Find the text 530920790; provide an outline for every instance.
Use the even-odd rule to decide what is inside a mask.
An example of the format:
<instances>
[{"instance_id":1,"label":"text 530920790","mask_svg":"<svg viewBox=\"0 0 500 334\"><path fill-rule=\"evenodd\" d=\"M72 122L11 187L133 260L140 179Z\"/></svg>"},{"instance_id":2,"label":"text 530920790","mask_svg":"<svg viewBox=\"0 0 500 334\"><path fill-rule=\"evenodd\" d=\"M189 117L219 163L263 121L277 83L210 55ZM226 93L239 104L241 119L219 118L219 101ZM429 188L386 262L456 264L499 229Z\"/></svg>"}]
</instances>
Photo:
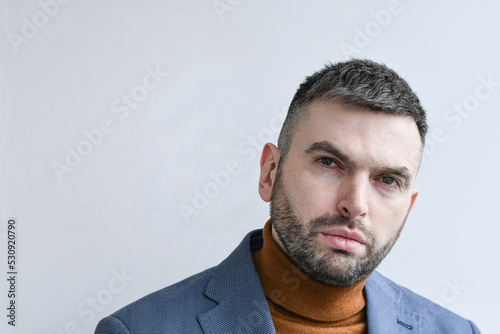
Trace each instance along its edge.
<instances>
[{"instance_id":1,"label":"text 530920790","mask_svg":"<svg viewBox=\"0 0 500 334\"><path fill-rule=\"evenodd\" d=\"M16 255L17 251L17 247L16 243L17 239L16 228L17 230L16 219L10 218L7 224L7 279L8 285L7 297L9 302L7 309L7 314L8 324L12 326L16 326L16 312L17 292L16 288L17 276L17 259Z\"/></svg>"}]
</instances>

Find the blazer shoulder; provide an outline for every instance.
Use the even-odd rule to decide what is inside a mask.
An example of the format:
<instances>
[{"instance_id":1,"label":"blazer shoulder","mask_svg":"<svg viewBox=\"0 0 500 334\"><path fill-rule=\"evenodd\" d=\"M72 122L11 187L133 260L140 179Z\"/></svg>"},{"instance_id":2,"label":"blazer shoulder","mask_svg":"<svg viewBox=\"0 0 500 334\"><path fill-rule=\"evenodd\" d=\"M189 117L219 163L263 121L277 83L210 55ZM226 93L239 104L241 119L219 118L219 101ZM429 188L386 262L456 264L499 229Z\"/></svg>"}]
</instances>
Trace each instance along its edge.
<instances>
[{"instance_id":1,"label":"blazer shoulder","mask_svg":"<svg viewBox=\"0 0 500 334\"><path fill-rule=\"evenodd\" d=\"M145 296L113 313L110 317L103 319L98 326L97 329L103 328L105 326L111 326L122 328L122 331L101 332L104 333L127 333L165 332L174 330L178 328L191 333L197 333L199 330L199 325L197 319L197 315L213 308L216 303L204 295L204 290L212 274L214 267L206 270L181 281Z\"/></svg>"},{"instance_id":2,"label":"blazer shoulder","mask_svg":"<svg viewBox=\"0 0 500 334\"><path fill-rule=\"evenodd\" d=\"M261 230L249 232L237 248L224 260L220 264L165 288L152 293L122 308L100 322L95 333L118 333L122 334L137 333L202 333L198 317L213 309L222 302L230 298L243 286L250 282L260 284L253 264L251 252L262 246L262 240Z\"/></svg>"},{"instance_id":3,"label":"blazer shoulder","mask_svg":"<svg viewBox=\"0 0 500 334\"><path fill-rule=\"evenodd\" d=\"M397 307L411 313L423 316L423 322L425 327L439 329L438 333L481 333L476 325L472 322L436 303L396 283L376 271L370 276L370 287L378 289L392 299Z\"/></svg>"}]
</instances>

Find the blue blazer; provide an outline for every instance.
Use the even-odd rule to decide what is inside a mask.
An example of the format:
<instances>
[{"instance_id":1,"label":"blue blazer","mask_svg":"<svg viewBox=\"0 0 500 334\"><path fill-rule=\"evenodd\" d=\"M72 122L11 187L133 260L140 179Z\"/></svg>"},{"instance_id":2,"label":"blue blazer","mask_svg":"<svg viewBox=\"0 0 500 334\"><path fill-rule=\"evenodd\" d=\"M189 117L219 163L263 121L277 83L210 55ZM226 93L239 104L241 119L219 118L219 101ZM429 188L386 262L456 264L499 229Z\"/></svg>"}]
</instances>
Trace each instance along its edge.
<instances>
[{"instance_id":1,"label":"blue blazer","mask_svg":"<svg viewBox=\"0 0 500 334\"><path fill-rule=\"evenodd\" d=\"M94 334L196 334L253 333L266 334L275 332L267 301L252 259L252 253L261 248L263 243L262 230L257 230L248 234L237 248L219 265L144 297L101 320ZM364 290L367 303L368 334L391 334L395 333L418 334L447 333L451 334L472 333L480 333L475 324L389 280L377 272L373 272L367 281Z\"/></svg>"}]
</instances>

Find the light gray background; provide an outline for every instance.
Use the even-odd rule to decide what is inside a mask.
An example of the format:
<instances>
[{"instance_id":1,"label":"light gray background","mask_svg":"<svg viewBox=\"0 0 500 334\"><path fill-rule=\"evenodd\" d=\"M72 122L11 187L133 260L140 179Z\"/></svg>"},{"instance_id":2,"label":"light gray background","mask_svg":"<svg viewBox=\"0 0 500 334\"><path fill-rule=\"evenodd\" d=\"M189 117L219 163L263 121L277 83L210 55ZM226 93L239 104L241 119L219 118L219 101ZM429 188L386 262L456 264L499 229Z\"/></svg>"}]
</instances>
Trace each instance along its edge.
<instances>
[{"instance_id":1,"label":"light gray background","mask_svg":"<svg viewBox=\"0 0 500 334\"><path fill-rule=\"evenodd\" d=\"M348 45L360 55L388 64L408 80L427 109L431 128L426 156L417 183L421 193L399 241L380 269L384 275L476 322L484 333L494 333L500 298L498 259L500 252L498 211L499 95L500 88L499 3L491 1L264 1L260 0L120 1L62 1L8 1L0 1L0 53L1 219L0 238L1 268L6 268L6 229L8 217L18 218L18 325L14 329L6 325L7 283L1 283L1 331L9 333L91 333L99 319L142 296L216 264L226 257L248 231L262 227L268 218L268 205L260 200L257 191L260 149L267 139L275 142L283 114L301 80L327 63L349 58ZM112 128L95 146L79 148L92 151L74 168L57 179L53 163L65 164L66 154L87 139L83 132L98 128L103 119ZM113 112L112 104L123 107L121 95L148 93L128 115ZM169 73L150 92L140 88L150 68ZM211 174L225 170L229 162L239 166L223 187L215 188ZM193 205L194 199L199 209L186 220L179 210ZM204 204L196 195L198 191L212 195ZM462 106L463 114L453 111L454 105ZM25 26L36 23L36 34ZM485 86L484 80L497 83Z\"/></svg>"}]
</instances>

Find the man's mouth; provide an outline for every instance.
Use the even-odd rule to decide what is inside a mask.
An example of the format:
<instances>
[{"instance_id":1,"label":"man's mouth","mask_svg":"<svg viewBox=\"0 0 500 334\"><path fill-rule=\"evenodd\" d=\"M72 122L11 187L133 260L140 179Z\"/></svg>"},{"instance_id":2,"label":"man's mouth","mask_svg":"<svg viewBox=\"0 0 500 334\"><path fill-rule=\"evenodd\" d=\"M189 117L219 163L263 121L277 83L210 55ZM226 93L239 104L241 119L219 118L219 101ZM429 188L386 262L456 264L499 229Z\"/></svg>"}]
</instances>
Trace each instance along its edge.
<instances>
[{"instance_id":1,"label":"man's mouth","mask_svg":"<svg viewBox=\"0 0 500 334\"><path fill-rule=\"evenodd\" d=\"M350 253L354 253L365 247L366 243L363 237L359 233L341 228L332 229L320 232L319 236L322 241L328 246L334 249L345 251Z\"/></svg>"}]
</instances>

